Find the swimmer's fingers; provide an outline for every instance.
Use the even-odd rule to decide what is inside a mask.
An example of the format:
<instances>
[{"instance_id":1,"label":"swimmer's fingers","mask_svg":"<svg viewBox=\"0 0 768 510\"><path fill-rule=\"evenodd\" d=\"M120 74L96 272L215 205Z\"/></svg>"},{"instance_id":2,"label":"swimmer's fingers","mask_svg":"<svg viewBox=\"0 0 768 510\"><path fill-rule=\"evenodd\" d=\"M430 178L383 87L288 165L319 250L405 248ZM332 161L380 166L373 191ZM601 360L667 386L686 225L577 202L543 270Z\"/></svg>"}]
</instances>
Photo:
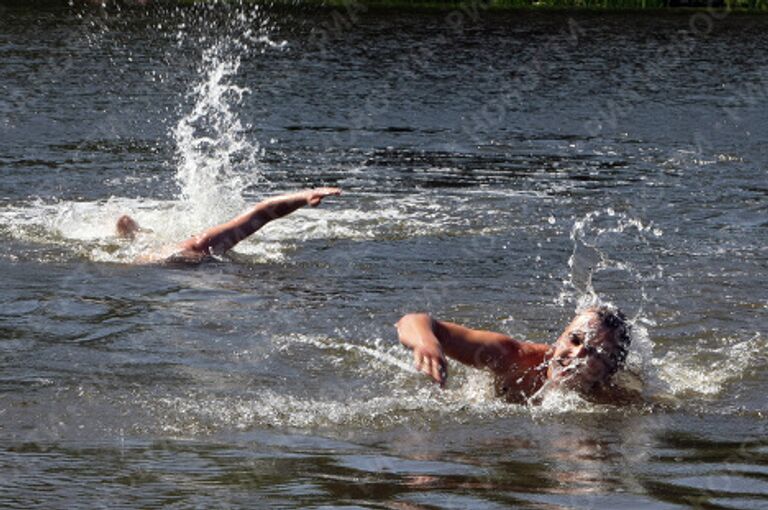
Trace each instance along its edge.
<instances>
[{"instance_id":1,"label":"swimmer's fingers","mask_svg":"<svg viewBox=\"0 0 768 510\"><path fill-rule=\"evenodd\" d=\"M429 374L438 384L442 385L439 369L439 361L433 357L430 361L429 370Z\"/></svg>"},{"instance_id":2,"label":"swimmer's fingers","mask_svg":"<svg viewBox=\"0 0 768 510\"><path fill-rule=\"evenodd\" d=\"M417 371L421 371L422 360L423 358L421 354L416 350L413 351L414 362L414 366Z\"/></svg>"},{"instance_id":3,"label":"swimmer's fingers","mask_svg":"<svg viewBox=\"0 0 768 510\"><path fill-rule=\"evenodd\" d=\"M417 371L421 372L431 377L431 371L430 360L428 356L421 353L415 350L414 355L414 365Z\"/></svg>"},{"instance_id":4,"label":"swimmer's fingers","mask_svg":"<svg viewBox=\"0 0 768 510\"><path fill-rule=\"evenodd\" d=\"M417 350L415 350L413 354L414 356L414 365L417 371L421 372L431 377L432 377L432 373L431 360L430 356L422 353Z\"/></svg>"},{"instance_id":5,"label":"swimmer's fingers","mask_svg":"<svg viewBox=\"0 0 768 510\"><path fill-rule=\"evenodd\" d=\"M319 188L316 188L315 191L323 195L323 196L336 195L340 195L342 191L341 188L335 187L323 187Z\"/></svg>"},{"instance_id":6,"label":"swimmer's fingers","mask_svg":"<svg viewBox=\"0 0 768 510\"><path fill-rule=\"evenodd\" d=\"M317 188L309 191L309 195L307 200L309 205L314 207L320 204L323 198L333 195L341 195L341 189L334 187L324 187L322 188Z\"/></svg>"},{"instance_id":7,"label":"swimmer's fingers","mask_svg":"<svg viewBox=\"0 0 768 510\"><path fill-rule=\"evenodd\" d=\"M437 382L440 383L439 378L435 378L435 373L433 369L434 359L428 356L425 356L422 361L421 367L420 371Z\"/></svg>"},{"instance_id":8,"label":"swimmer's fingers","mask_svg":"<svg viewBox=\"0 0 768 510\"><path fill-rule=\"evenodd\" d=\"M447 377L447 369L446 364L444 359L438 358L433 358L431 361L431 375L434 380L440 384L441 388L445 386L445 384Z\"/></svg>"},{"instance_id":9,"label":"swimmer's fingers","mask_svg":"<svg viewBox=\"0 0 768 510\"><path fill-rule=\"evenodd\" d=\"M429 345L427 346L418 346L413 350L414 364L415 368L419 371L430 377L442 387L444 386L447 376L447 367L444 355L439 345Z\"/></svg>"},{"instance_id":10,"label":"swimmer's fingers","mask_svg":"<svg viewBox=\"0 0 768 510\"><path fill-rule=\"evenodd\" d=\"M447 377L447 373L444 360L426 355L424 356L417 355L414 356L416 369L431 378L443 388Z\"/></svg>"}]
</instances>

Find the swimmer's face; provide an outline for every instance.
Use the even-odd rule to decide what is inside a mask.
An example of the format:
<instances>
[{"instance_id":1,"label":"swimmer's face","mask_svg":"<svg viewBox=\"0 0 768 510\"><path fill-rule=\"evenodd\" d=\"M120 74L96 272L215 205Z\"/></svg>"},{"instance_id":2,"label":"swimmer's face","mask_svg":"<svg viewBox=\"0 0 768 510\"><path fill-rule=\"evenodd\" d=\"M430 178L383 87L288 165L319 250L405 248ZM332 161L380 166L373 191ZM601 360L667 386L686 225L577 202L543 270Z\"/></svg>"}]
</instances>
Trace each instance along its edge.
<instances>
[{"instance_id":1,"label":"swimmer's face","mask_svg":"<svg viewBox=\"0 0 768 510\"><path fill-rule=\"evenodd\" d=\"M554 351L547 370L547 378L554 381L563 382L574 388L588 389L605 382L616 370L616 362L614 357L617 347L613 339L613 331L609 328L600 324L600 320L593 310L586 310L580 314L569 324L553 346Z\"/></svg>"}]
</instances>

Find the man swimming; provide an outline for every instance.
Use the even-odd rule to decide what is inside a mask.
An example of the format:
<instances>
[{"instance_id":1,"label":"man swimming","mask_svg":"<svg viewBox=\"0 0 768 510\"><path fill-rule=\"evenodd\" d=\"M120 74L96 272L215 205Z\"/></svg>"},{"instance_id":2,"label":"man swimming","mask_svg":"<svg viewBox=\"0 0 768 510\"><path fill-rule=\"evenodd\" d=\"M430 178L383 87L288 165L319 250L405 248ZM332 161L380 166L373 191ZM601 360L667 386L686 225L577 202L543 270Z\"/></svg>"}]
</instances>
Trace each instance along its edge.
<instances>
[{"instance_id":1,"label":"man swimming","mask_svg":"<svg viewBox=\"0 0 768 510\"><path fill-rule=\"evenodd\" d=\"M271 221L285 216L304 206L318 206L326 196L340 195L340 188L324 187L269 198L257 204L253 208L230 221L208 229L200 234L189 238L175 245L170 246L158 252L142 255L137 258L135 262L142 263L173 262L196 263L215 255L220 256ZM139 233L147 231L141 228L135 220L127 215L119 217L116 226L117 236L133 240Z\"/></svg>"},{"instance_id":2,"label":"man swimming","mask_svg":"<svg viewBox=\"0 0 768 510\"><path fill-rule=\"evenodd\" d=\"M553 345L522 342L500 333L470 329L453 323L436 320L424 313L406 314L396 325L400 342L413 350L414 362L417 369L429 376L443 387L447 378L447 356L472 367L489 369L494 373L497 393L513 403L525 403L546 386L563 386L575 390L590 400L601 401L615 401L621 392L611 382L612 377L624 364L630 342L631 327L622 312L611 306L604 305L585 309L573 319Z\"/></svg>"}]
</instances>

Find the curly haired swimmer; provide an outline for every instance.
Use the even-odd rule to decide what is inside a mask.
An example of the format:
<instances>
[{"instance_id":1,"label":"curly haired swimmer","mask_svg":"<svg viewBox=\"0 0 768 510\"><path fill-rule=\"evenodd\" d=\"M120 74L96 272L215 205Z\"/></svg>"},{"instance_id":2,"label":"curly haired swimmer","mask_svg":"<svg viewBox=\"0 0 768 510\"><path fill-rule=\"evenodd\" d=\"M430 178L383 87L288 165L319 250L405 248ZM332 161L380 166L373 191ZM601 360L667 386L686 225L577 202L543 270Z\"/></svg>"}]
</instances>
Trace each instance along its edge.
<instances>
[{"instance_id":1,"label":"curly haired swimmer","mask_svg":"<svg viewBox=\"0 0 768 510\"><path fill-rule=\"evenodd\" d=\"M519 341L501 333L472 329L453 323L434 319L424 312L404 315L396 325L400 342L412 349L416 368L444 387L447 377L447 357L469 366L488 369L494 374L497 392L511 403L527 403L545 387L562 386L576 391L589 400L603 402L625 400L629 397L612 384L612 376L622 368L629 348L631 327L623 313L609 304L585 309L578 313L552 345Z\"/></svg>"}]
</instances>

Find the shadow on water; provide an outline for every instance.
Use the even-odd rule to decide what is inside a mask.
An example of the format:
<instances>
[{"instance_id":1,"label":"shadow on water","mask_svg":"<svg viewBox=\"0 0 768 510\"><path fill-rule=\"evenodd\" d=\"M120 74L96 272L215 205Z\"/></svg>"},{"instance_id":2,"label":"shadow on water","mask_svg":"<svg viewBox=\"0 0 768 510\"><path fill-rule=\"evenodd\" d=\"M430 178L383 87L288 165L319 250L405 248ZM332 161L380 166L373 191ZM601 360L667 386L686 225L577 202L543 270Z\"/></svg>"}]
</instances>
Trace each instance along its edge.
<instances>
[{"instance_id":1,"label":"shadow on water","mask_svg":"<svg viewBox=\"0 0 768 510\"><path fill-rule=\"evenodd\" d=\"M661 470L669 473L669 479L663 481L646 479L643 484L648 492L661 500L684 505L691 505L703 508L763 508L768 502L768 440L726 441L707 440L688 433L672 433L663 438L660 446L670 451L657 457Z\"/></svg>"}]
</instances>

